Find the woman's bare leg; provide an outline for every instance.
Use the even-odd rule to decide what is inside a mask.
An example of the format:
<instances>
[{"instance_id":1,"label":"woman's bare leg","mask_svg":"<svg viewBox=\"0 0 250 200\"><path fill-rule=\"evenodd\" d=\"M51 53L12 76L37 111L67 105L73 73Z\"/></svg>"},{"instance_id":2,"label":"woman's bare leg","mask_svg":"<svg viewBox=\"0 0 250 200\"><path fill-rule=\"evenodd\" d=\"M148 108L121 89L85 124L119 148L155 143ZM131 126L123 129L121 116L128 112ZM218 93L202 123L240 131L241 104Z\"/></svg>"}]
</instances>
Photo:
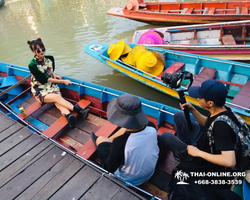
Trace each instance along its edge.
<instances>
[{"instance_id":1,"label":"woman's bare leg","mask_svg":"<svg viewBox=\"0 0 250 200\"><path fill-rule=\"evenodd\" d=\"M57 103L54 103L57 108L59 109L62 114L62 115L66 115L70 113L70 112L71 111Z\"/></svg>"},{"instance_id":2,"label":"woman's bare leg","mask_svg":"<svg viewBox=\"0 0 250 200\"><path fill-rule=\"evenodd\" d=\"M66 100L60 95L62 94L58 94L50 93L52 94L47 94L44 98L44 102L47 103L56 103L62 107L67 109L71 111L73 111L73 106L74 108L73 104L72 104Z\"/></svg>"}]
</instances>

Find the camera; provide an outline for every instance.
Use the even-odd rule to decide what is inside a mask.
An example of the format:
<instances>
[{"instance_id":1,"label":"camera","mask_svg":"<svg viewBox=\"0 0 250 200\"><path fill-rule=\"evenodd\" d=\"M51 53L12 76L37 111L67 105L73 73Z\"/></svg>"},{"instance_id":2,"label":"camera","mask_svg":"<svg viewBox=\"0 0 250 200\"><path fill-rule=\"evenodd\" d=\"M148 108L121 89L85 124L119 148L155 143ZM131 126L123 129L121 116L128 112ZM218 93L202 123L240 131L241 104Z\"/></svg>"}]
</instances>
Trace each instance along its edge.
<instances>
[{"instance_id":1,"label":"camera","mask_svg":"<svg viewBox=\"0 0 250 200\"><path fill-rule=\"evenodd\" d=\"M189 87L192 85L193 81L193 74L187 71L183 71L179 70L171 74L167 73L163 73L161 77L161 80L168 85L169 85L170 88L177 89L181 87L181 83L183 78L185 79L183 80L190 80L190 83L187 88L176 90L178 93L180 100L179 100L181 104L187 103L186 102L184 92L187 92ZM185 105L184 110L184 111L187 122L190 131L191 129L192 131L192 126L189 113L189 110Z\"/></svg>"},{"instance_id":2,"label":"camera","mask_svg":"<svg viewBox=\"0 0 250 200\"><path fill-rule=\"evenodd\" d=\"M191 80L190 81L189 88L192 84L193 80L193 74L189 72L185 71L184 72L180 70L177 71L172 74L167 73L163 73L161 77L161 80L165 83L171 88L177 89L181 87L181 83L184 76L185 81L187 79Z\"/></svg>"},{"instance_id":3,"label":"camera","mask_svg":"<svg viewBox=\"0 0 250 200\"><path fill-rule=\"evenodd\" d=\"M179 70L180 71L177 71L172 74L167 73L163 73L161 77L161 80L168 85L169 85L169 87L176 89L180 87L181 86L181 82L184 75L184 73L183 72Z\"/></svg>"}]
</instances>

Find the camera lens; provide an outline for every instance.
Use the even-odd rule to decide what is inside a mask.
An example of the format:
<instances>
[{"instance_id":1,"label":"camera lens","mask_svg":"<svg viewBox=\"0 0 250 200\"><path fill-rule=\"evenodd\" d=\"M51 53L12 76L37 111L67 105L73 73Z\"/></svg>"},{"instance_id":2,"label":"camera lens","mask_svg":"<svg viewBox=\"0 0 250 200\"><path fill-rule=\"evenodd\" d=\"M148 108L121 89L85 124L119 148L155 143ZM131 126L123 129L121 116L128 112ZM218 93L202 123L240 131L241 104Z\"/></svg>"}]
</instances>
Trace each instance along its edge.
<instances>
[{"instance_id":1,"label":"camera lens","mask_svg":"<svg viewBox=\"0 0 250 200\"><path fill-rule=\"evenodd\" d=\"M168 73L163 73L161 77L161 80L167 84L170 84L171 82L171 77L172 75Z\"/></svg>"}]
</instances>

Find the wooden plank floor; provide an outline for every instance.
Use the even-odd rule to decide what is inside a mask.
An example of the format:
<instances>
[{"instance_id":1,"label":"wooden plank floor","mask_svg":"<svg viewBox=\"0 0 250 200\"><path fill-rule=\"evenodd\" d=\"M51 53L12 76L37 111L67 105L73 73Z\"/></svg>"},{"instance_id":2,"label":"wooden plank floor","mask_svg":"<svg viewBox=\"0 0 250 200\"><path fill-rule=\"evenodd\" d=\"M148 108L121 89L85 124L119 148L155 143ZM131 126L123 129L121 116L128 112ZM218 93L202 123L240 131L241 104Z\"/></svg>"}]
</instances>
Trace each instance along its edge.
<instances>
[{"instance_id":1,"label":"wooden plank floor","mask_svg":"<svg viewBox=\"0 0 250 200\"><path fill-rule=\"evenodd\" d=\"M54 145L50 142L45 140L30 130L4 115L0 112L0 196L0 200L18 199L19 200L30 200L28 199L38 200L42 199L69 200L85 199L92 200L110 199L114 200L131 199L145 199L134 192L111 178L102 175L102 172L77 159Z\"/></svg>"}]
</instances>

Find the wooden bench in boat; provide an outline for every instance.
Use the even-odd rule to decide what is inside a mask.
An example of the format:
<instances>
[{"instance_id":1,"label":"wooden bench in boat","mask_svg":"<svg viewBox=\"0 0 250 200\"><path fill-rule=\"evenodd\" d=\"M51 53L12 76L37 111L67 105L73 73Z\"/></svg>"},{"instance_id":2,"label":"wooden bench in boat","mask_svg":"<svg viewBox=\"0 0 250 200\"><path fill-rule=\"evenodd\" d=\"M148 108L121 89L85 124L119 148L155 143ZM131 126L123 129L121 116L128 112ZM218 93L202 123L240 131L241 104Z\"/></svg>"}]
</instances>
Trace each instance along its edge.
<instances>
[{"instance_id":1,"label":"wooden bench in boat","mask_svg":"<svg viewBox=\"0 0 250 200\"><path fill-rule=\"evenodd\" d=\"M194 8L184 8L181 12L180 14L191 14L193 12Z\"/></svg>"},{"instance_id":2,"label":"wooden bench in boat","mask_svg":"<svg viewBox=\"0 0 250 200\"><path fill-rule=\"evenodd\" d=\"M86 159L88 159L96 150L96 148L94 144L93 143L92 139L89 139L84 145L77 153L77 154ZM103 136L108 137L112 134L117 131L119 127L113 124L112 124L108 121L94 134L97 136Z\"/></svg>"},{"instance_id":3,"label":"wooden bench in boat","mask_svg":"<svg viewBox=\"0 0 250 200\"><path fill-rule=\"evenodd\" d=\"M231 102L232 103L246 108L250 108L250 81L247 81L247 82L236 95Z\"/></svg>"},{"instance_id":4,"label":"wooden bench in boat","mask_svg":"<svg viewBox=\"0 0 250 200\"><path fill-rule=\"evenodd\" d=\"M215 69L211 68L204 67L201 71L195 78L192 84L192 86L200 86L201 84L202 83L207 80L210 79L215 79L216 75L216 71L217 72Z\"/></svg>"},{"instance_id":5,"label":"wooden bench in boat","mask_svg":"<svg viewBox=\"0 0 250 200\"><path fill-rule=\"evenodd\" d=\"M37 101L35 101L35 102L25 109L25 113L24 115L20 113L18 114L18 118L19 117L24 120L26 118L36 111L37 110L43 105Z\"/></svg>"},{"instance_id":6,"label":"wooden bench in boat","mask_svg":"<svg viewBox=\"0 0 250 200\"><path fill-rule=\"evenodd\" d=\"M210 14L208 15L214 14L215 10L215 8L213 7L205 7L205 10L204 8L203 14Z\"/></svg>"},{"instance_id":7,"label":"wooden bench in boat","mask_svg":"<svg viewBox=\"0 0 250 200\"><path fill-rule=\"evenodd\" d=\"M185 64L186 63L178 62L174 62L173 64L166 69L159 75L156 77L160 78L161 78L161 77L163 73L167 73L172 74L177 71L182 70Z\"/></svg>"},{"instance_id":8,"label":"wooden bench in boat","mask_svg":"<svg viewBox=\"0 0 250 200\"><path fill-rule=\"evenodd\" d=\"M222 37L222 41L224 45L234 44L235 46L236 43L234 38L233 35L223 35Z\"/></svg>"},{"instance_id":9,"label":"wooden bench in boat","mask_svg":"<svg viewBox=\"0 0 250 200\"><path fill-rule=\"evenodd\" d=\"M242 15L247 14L248 14L248 7L242 7L241 9L241 13Z\"/></svg>"},{"instance_id":10,"label":"wooden bench in boat","mask_svg":"<svg viewBox=\"0 0 250 200\"><path fill-rule=\"evenodd\" d=\"M52 138L54 136L68 124L68 122L65 116L62 116L57 120L48 128L42 133L50 138ZM81 100L77 103L80 107L84 109L85 108L89 106L91 102L87 101L83 99ZM77 116L77 113L73 112L72 114L75 116Z\"/></svg>"},{"instance_id":11,"label":"wooden bench in boat","mask_svg":"<svg viewBox=\"0 0 250 200\"><path fill-rule=\"evenodd\" d=\"M215 10L215 8L214 7L210 7L208 11L209 16L210 15L214 14Z\"/></svg>"},{"instance_id":12,"label":"wooden bench in boat","mask_svg":"<svg viewBox=\"0 0 250 200\"><path fill-rule=\"evenodd\" d=\"M239 15L241 14L241 7L236 7L236 14Z\"/></svg>"}]
</instances>

